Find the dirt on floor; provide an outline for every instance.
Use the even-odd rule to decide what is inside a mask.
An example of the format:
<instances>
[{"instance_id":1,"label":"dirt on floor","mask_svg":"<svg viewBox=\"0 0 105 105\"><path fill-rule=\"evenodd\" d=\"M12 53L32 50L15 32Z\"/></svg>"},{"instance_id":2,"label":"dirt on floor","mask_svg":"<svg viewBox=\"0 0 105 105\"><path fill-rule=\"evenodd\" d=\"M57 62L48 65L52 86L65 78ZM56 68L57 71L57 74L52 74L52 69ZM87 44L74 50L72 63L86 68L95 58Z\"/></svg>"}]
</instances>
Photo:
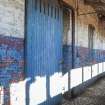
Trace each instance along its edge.
<instances>
[{"instance_id":1,"label":"dirt on floor","mask_svg":"<svg viewBox=\"0 0 105 105\"><path fill-rule=\"evenodd\" d=\"M105 105L105 78L103 78L98 81L92 86L86 89L86 91L84 93L77 97L69 100L65 99L62 100L62 105Z\"/></svg>"}]
</instances>

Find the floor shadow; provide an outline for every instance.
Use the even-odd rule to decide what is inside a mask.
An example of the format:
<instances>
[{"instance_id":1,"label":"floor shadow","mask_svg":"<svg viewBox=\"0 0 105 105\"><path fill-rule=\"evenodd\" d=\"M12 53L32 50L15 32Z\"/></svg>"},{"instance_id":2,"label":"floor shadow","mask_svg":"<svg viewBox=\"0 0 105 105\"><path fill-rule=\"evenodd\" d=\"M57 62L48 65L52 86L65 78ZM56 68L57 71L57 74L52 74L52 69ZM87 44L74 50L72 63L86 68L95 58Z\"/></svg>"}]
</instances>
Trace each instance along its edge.
<instances>
[{"instance_id":1,"label":"floor shadow","mask_svg":"<svg viewBox=\"0 0 105 105\"><path fill-rule=\"evenodd\" d=\"M46 101L43 103L38 105L45 105L47 102L47 104L51 102L48 101L51 101L52 97L51 99L50 92L50 76L47 75L46 78L46 91L45 89L46 93ZM31 77L31 79L26 82L26 91L25 89L26 93L26 105L30 105L30 87L32 83L35 83L35 77ZM40 89L42 88L40 87L39 87ZM35 94L34 92L33 94Z\"/></svg>"},{"instance_id":2,"label":"floor shadow","mask_svg":"<svg viewBox=\"0 0 105 105\"><path fill-rule=\"evenodd\" d=\"M60 102L62 97L61 94L54 96L56 97L51 97L51 86L50 88L51 84L51 79L50 79L55 73L59 73L61 71L57 72L49 72L48 74L48 71L44 71L42 75L41 76L39 71L37 72L33 70L34 71L30 71L30 69L28 69L26 79L28 78L30 79L26 81L25 89L25 93L26 99L25 101L26 105L32 105L30 104L31 102L32 95L31 97L32 93L33 95L35 94L39 94L37 93L39 92L40 95L40 89L41 91L42 86L41 88L39 84L39 91L37 91L36 92L36 88L34 92L33 90L33 93L30 92L32 83L33 84L36 85L37 79L36 80L37 77L41 78L45 77L46 78L46 82L45 87L46 87L44 91L46 92L45 95L46 95L46 99L45 102L40 103L37 105L54 105L58 102L59 103ZM35 96L39 96L37 95L35 95ZM32 100L36 101L33 99L32 99ZM48 67L47 65L46 67ZM36 97L32 97L34 98ZM38 99L37 101L39 101Z\"/></svg>"},{"instance_id":3,"label":"floor shadow","mask_svg":"<svg viewBox=\"0 0 105 105\"><path fill-rule=\"evenodd\" d=\"M9 84L6 84L6 86L3 86L4 97L3 101L4 100L3 102L5 103L2 105L11 105L10 96L10 88Z\"/></svg>"},{"instance_id":4,"label":"floor shadow","mask_svg":"<svg viewBox=\"0 0 105 105\"><path fill-rule=\"evenodd\" d=\"M30 105L30 86L34 81L35 83L35 79L33 78L32 78L26 82L26 87L25 91L26 95L26 105Z\"/></svg>"}]
</instances>

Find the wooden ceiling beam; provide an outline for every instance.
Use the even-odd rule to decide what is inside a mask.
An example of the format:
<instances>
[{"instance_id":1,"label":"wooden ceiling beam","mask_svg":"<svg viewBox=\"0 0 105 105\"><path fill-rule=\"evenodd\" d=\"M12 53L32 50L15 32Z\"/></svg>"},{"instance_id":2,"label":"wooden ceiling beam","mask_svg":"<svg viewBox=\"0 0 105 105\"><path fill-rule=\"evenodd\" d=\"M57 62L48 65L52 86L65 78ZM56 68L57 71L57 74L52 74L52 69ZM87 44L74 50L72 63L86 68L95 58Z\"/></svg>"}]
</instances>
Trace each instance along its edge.
<instances>
[{"instance_id":1,"label":"wooden ceiling beam","mask_svg":"<svg viewBox=\"0 0 105 105\"><path fill-rule=\"evenodd\" d=\"M84 0L86 3L91 4L98 4L96 5L101 4L105 4L105 0Z\"/></svg>"},{"instance_id":2,"label":"wooden ceiling beam","mask_svg":"<svg viewBox=\"0 0 105 105\"><path fill-rule=\"evenodd\" d=\"M97 13L99 18L104 17L105 17L105 0L84 0L84 3L88 5L90 5L94 8Z\"/></svg>"}]
</instances>

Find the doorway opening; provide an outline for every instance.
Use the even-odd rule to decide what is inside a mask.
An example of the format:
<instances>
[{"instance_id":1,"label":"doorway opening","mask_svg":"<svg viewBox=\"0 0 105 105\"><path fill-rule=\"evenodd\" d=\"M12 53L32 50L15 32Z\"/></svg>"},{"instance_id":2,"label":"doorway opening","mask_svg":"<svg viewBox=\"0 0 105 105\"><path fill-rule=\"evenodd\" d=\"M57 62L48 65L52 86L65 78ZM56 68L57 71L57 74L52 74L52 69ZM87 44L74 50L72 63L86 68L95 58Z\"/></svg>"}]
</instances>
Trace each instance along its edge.
<instances>
[{"instance_id":1,"label":"doorway opening","mask_svg":"<svg viewBox=\"0 0 105 105\"><path fill-rule=\"evenodd\" d=\"M88 42L89 54L89 61L92 62L93 58L93 53L94 41L94 37L95 27L93 25L89 24L88 27Z\"/></svg>"},{"instance_id":2,"label":"doorway opening","mask_svg":"<svg viewBox=\"0 0 105 105\"><path fill-rule=\"evenodd\" d=\"M74 37L74 30L75 32L74 27L74 19L75 19L73 14L73 10L72 9L65 6L63 8L63 61L64 59L63 66L63 73L65 73L69 71L69 70L73 68L74 64L74 40L75 42Z\"/></svg>"}]
</instances>

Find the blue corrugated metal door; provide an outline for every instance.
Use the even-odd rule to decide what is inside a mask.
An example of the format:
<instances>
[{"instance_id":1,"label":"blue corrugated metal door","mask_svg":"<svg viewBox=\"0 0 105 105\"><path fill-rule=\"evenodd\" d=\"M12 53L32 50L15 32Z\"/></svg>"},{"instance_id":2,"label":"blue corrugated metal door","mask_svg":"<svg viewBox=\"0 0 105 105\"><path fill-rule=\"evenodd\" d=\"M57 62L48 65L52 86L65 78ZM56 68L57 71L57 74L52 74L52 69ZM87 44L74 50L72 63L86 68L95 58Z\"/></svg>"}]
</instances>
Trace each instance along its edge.
<instances>
[{"instance_id":1,"label":"blue corrugated metal door","mask_svg":"<svg viewBox=\"0 0 105 105\"><path fill-rule=\"evenodd\" d=\"M53 105L57 103L58 100L59 102L60 96L57 97L52 99L50 96L50 91L48 91L50 87L49 79L50 77L51 76L58 72L61 72L61 68L62 50L62 11L58 2L58 0L26 0L27 15L26 24L27 22L26 33L26 56L27 62L26 66L27 72L27 77L31 77L31 81L32 83L37 76L42 77L46 76L48 80L47 80L46 84L47 94L47 99L45 103L42 104L52 105L51 104ZM41 88L40 86L39 88Z\"/></svg>"}]
</instances>

